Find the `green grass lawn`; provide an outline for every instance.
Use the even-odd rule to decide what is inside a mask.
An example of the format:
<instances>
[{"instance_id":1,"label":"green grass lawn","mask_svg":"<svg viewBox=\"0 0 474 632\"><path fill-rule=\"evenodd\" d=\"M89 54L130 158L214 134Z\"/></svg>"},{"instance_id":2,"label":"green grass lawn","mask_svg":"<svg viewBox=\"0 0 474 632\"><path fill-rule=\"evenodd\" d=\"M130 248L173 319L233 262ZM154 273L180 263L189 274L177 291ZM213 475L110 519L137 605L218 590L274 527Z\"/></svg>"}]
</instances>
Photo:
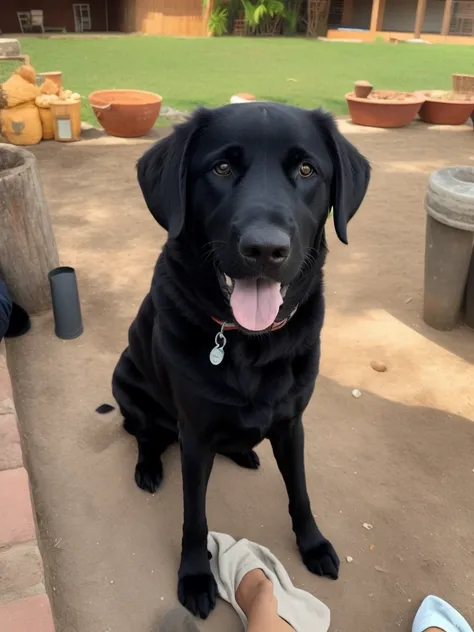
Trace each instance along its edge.
<instances>
[{"instance_id":1,"label":"green grass lawn","mask_svg":"<svg viewBox=\"0 0 474 632\"><path fill-rule=\"evenodd\" d=\"M162 95L165 104L180 110L191 110L198 105L215 106L227 103L233 93L241 91L254 93L260 99L281 101L309 108L322 105L337 115L347 113L344 95L356 79L368 79L378 88L407 90L424 89L450 89L452 72L474 73L474 48L469 46L364 44L327 42L293 38L226 38L192 39L145 36L124 36L120 37L56 39L52 38L21 38L22 51L29 54L37 71L62 70L64 86L86 97L93 90L112 88L134 88L154 91ZM95 123L95 118L85 98L83 119Z\"/></svg>"}]
</instances>

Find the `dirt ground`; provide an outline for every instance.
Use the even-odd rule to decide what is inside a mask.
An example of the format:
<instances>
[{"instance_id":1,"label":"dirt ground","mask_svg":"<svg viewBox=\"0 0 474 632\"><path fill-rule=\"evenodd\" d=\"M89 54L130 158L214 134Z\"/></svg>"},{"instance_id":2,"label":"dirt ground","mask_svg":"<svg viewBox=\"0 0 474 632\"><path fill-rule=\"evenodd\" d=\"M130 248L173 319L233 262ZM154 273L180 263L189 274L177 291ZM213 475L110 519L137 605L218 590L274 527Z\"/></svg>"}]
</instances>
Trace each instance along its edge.
<instances>
[{"instance_id":1,"label":"dirt ground","mask_svg":"<svg viewBox=\"0 0 474 632\"><path fill-rule=\"evenodd\" d=\"M330 226L330 253L327 264L327 315L323 338L322 370L313 400L306 414L308 483L314 510L324 531L335 545L342 559L340 579L335 583L310 575L299 560L291 531L283 485L267 444L257 449L263 461L260 472L243 471L224 459L216 462L208 497L209 528L252 539L270 547L288 569L296 584L323 599L332 610L332 632L409 631L415 610L425 594L435 593L449 600L474 623L474 367L474 333L462 328L447 334L431 330L421 321L425 219L423 199L429 172L453 164L474 164L474 135L468 128L442 129L420 125L397 131L358 129L344 121L342 129L373 163L373 181L366 201L350 227L348 248L338 243ZM9 345L9 360L16 387L16 404L23 431L59 632L148 632L161 612L174 605L181 532L181 495L178 453L174 448L165 457L165 485L154 497L141 492L132 481L136 455L135 441L123 432L118 413L100 418L93 412L97 405L111 401L110 382L113 367L126 342L127 329L147 289L164 235L145 208L135 179L134 164L149 142L98 138L75 144L44 143L33 150L39 160L63 263L77 268L85 326L84 336L68 343L54 338L51 313L34 319L33 333ZM238 619L222 601L201 630L240 630ZM377 373L369 365L374 360L387 363L387 373ZM363 393L358 400L351 395L354 387Z\"/></svg>"}]
</instances>

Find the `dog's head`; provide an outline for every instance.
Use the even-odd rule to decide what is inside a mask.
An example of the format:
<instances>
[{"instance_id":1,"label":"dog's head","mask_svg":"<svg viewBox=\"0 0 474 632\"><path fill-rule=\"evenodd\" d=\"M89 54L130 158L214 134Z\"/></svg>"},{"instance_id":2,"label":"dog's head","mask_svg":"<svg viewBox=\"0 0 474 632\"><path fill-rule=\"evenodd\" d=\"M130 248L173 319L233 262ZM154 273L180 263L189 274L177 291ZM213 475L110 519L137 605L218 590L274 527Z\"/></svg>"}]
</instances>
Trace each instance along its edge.
<instances>
[{"instance_id":1,"label":"dog's head","mask_svg":"<svg viewBox=\"0 0 474 632\"><path fill-rule=\"evenodd\" d=\"M170 240L176 240L195 251L200 247L203 257L211 256L224 298L229 301L235 321L246 331L265 331L284 314L285 294L303 274L311 274L310 262L319 254L325 222L332 207L336 232L340 240L347 244L347 224L359 207L367 190L370 174L369 163L339 132L331 116L321 111L309 111L273 103L251 103L225 106L214 110L198 110L190 120L176 128L172 134L147 151L138 164L138 178L148 208L162 227L166 229Z\"/></svg>"}]
</instances>

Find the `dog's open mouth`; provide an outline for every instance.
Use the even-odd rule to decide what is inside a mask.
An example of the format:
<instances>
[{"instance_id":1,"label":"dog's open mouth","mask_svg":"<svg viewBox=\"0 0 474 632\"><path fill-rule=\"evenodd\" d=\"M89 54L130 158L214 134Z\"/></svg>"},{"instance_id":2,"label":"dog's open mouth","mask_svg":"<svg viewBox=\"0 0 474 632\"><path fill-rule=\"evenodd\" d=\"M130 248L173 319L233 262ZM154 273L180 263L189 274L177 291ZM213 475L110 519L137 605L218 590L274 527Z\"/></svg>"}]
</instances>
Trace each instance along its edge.
<instances>
[{"instance_id":1,"label":"dog's open mouth","mask_svg":"<svg viewBox=\"0 0 474 632\"><path fill-rule=\"evenodd\" d=\"M240 326L249 331L263 331L272 326L277 317L288 287L267 278L255 278L233 279L222 273L221 286L230 303L235 320Z\"/></svg>"}]
</instances>

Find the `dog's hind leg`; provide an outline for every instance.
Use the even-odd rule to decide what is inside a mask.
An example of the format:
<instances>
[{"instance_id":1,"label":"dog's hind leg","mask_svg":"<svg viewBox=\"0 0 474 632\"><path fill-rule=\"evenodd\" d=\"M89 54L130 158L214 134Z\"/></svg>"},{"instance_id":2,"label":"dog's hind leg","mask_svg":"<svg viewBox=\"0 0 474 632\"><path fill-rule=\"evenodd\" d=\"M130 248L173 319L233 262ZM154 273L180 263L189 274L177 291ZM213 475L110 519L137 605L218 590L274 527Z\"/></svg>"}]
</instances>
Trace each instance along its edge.
<instances>
[{"instance_id":1,"label":"dog's hind leg","mask_svg":"<svg viewBox=\"0 0 474 632\"><path fill-rule=\"evenodd\" d=\"M167 448L178 440L177 433L159 426L153 432L146 432L136 437L138 446L138 458L135 470L135 480L138 487L150 493L154 493L159 487L163 479L163 468L161 456ZM125 420L124 426L127 430L127 423Z\"/></svg>"},{"instance_id":2,"label":"dog's hind leg","mask_svg":"<svg viewBox=\"0 0 474 632\"><path fill-rule=\"evenodd\" d=\"M260 466L260 460L257 454L254 450L250 450L245 452L232 452L224 451L220 452L221 455L227 457L241 467L248 469L258 469Z\"/></svg>"},{"instance_id":3,"label":"dog's hind leg","mask_svg":"<svg viewBox=\"0 0 474 632\"><path fill-rule=\"evenodd\" d=\"M143 379L125 351L120 360L113 377L113 393L124 418L124 429L135 437L138 445L138 457L135 472L135 481L140 488L151 493L155 492L161 484L163 477L163 469L161 456L167 448L178 440L178 432L176 422L161 405L142 388Z\"/></svg>"}]
</instances>

